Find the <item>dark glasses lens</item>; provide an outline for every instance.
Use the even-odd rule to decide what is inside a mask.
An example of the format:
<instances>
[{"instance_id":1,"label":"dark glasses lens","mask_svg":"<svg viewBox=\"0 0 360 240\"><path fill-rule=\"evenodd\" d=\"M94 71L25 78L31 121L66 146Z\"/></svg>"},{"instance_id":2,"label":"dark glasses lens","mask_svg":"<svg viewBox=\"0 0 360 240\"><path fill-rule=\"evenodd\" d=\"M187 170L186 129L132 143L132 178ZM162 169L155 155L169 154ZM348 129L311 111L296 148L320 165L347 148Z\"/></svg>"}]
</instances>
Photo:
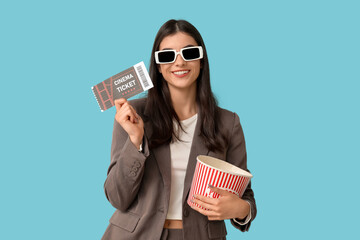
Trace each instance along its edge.
<instances>
[{"instance_id":1,"label":"dark glasses lens","mask_svg":"<svg viewBox=\"0 0 360 240\"><path fill-rule=\"evenodd\" d=\"M188 49L183 49L182 54L185 60L191 60L196 59L200 57L200 53L199 48L190 48Z\"/></svg>"},{"instance_id":2,"label":"dark glasses lens","mask_svg":"<svg viewBox=\"0 0 360 240\"><path fill-rule=\"evenodd\" d=\"M160 62L170 62L174 61L175 57L175 51L165 51L163 52L159 52L158 54L158 58Z\"/></svg>"}]
</instances>

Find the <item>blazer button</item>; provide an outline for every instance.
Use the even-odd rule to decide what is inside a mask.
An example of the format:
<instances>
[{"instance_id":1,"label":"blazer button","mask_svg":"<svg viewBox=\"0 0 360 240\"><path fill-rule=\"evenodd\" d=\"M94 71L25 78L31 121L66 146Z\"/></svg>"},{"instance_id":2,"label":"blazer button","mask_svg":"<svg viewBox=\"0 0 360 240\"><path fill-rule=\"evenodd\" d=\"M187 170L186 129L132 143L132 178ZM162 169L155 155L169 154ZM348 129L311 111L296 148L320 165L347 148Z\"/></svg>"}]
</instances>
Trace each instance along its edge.
<instances>
[{"instance_id":1,"label":"blazer button","mask_svg":"<svg viewBox=\"0 0 360 240\"><path fill-rule=\"evenodd\" d=\"M136 175L136 173L132 171L130 172L130 176L135 177Z\"/></svg>"},{"instance_id":2,"label":"blazer button","mask_svg":"<svg viewBox=\"0 0 360 240\"><path fill-rule=\"evenodd\" d=\"M138 168L142 166L141 165L140 162L136 161L134 164L134 166Z\"/></svg>"},{"instance_id":3,"label":"blazer button","mask_svg":"<svg viewBox=\"0 0 360 240\"><path fill-rule=\"evenodd\" d=\"M135 173L136 171L137 173L138 169L137 167L133 167L132 169Z\"/></svg>"},{"instance_id":4,"label":"blazer button","mask_svg":"<svg viewBox=\"0 0 360 240\"><path fill-rule=\"evenodd\" d=\"M186 209L184 209L183 214L186 218L189 214L189 211Z\"/></svg>"}]
</instances>

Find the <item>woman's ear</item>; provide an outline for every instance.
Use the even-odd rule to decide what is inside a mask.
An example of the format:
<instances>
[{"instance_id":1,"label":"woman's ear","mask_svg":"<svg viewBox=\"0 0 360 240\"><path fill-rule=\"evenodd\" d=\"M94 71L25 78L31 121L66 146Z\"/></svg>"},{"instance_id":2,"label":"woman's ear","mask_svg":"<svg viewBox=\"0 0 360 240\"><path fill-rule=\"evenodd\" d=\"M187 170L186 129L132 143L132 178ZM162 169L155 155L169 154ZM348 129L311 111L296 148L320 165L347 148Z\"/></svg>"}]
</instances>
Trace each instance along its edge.
<instances>
[{"instance_id":1,"label":"woman's ear","mask_svg":"<svg viewBox=\"0 0 360 240\"><path fill-rule=\"evenodd\" d=\"M162 73L161 70L159 63L157 66L159 72Z\"/></svg>"}]
</instances>

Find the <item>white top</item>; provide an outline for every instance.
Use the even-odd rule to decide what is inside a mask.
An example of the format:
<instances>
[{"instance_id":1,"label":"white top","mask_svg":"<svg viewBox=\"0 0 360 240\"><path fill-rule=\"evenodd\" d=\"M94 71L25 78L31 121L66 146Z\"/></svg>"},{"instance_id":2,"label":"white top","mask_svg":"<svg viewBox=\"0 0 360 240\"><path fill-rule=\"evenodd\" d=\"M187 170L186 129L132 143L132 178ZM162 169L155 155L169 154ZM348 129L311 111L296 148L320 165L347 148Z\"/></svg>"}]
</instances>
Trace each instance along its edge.
<instances>
[{"instance_id":1,"label":"white top","mask_svg":"<svg viewBox=\"0 0 360 240\"><path fill-rule=\"evenodd\" d=\"M179 131L179 137L181 141L175 138L173 140L170 144L171 166L171 184L170 199L169 208L166 219L173 219L182 220L182 199L184 187L184 183L187 166L193 138L198 115L196 114L191 117L180 122L182 126L184 131L178 128L178 126L174 120L174 127L175 131Z\"/></svg>"}]
</instances>

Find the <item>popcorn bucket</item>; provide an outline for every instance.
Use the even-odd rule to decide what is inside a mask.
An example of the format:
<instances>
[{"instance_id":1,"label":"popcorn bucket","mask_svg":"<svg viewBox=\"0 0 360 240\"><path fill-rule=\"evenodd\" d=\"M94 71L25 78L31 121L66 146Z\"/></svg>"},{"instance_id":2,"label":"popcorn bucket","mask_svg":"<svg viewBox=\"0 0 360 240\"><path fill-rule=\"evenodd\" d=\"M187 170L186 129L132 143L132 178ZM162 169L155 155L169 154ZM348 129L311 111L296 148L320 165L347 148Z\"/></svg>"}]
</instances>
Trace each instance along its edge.
<instances>
[{"instance_id":1,"label":"popcorn bucket","mask_svg":"<svg viewBox=\"0 0 360 240\"><path fill-rule=\"evenodd\" d=\"M222 160L209 156L199 155L197 158L197 162L194 174L190 191L187 201L188 204L200 207L200 206L196 204L191 202L194 194L200 195L213 198L219 198L219 194L212 191L208 186L209 184L213 186L230 192L240 197L242 196L251 178L254 177L250 173Z\"/></svg>"}]
</instances>

